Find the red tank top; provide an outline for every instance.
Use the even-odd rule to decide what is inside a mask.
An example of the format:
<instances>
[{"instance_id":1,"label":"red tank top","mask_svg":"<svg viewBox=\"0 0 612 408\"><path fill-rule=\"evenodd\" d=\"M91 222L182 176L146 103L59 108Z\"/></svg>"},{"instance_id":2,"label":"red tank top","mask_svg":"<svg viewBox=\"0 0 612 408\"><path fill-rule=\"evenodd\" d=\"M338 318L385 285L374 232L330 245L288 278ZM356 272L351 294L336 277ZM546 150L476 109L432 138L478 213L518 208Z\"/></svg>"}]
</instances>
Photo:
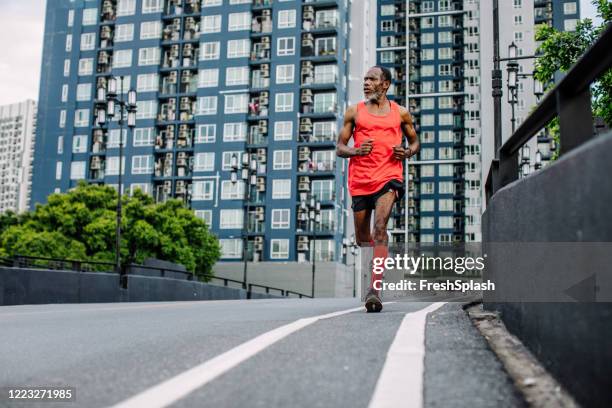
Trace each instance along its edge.
<instances>
[{"instance_id":1,"label":"red tank top","mask_svg":"<svg viewBox=\"0 0 612 408\"><path fill-rule=\"evenodd\" d=\"M401 119L398 105L390 100L390 112L384 116L371 115L368 111L364 101L360 101L357 106L357 117L353 134L354 146L359 147L366 139L373 139L373 148L369 155L363 156L352 156L349 160L349 172L348 177L349 191L352 196L367 195L377 192L389 181L393 179L403 181L403 161L395 160L393 156L393 147L403 143L403 134L401 128Z\"/></svg>"}]
</instances>

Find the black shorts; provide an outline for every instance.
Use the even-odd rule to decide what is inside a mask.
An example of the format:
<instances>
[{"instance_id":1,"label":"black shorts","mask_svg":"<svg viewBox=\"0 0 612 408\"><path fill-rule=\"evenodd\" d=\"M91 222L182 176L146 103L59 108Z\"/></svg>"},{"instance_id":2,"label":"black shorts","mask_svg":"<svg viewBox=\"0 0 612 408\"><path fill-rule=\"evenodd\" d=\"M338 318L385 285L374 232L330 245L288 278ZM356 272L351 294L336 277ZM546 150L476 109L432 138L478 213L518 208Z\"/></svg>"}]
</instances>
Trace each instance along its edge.
<instances>
[{"instance_id":1,"label":"black shorts","mask_svg":"<svg viewBox=\"0 0 612 408\"><path fill-rule=\"evenodd\" d=\"M374 193L367 195L352 196L352 208L354 212L370 209L372 210L375 209L376 202L381 196L390 191L395 191L396 195L396 201L402 198L405 194L404 183L396 179L393 179L388 182L378 191Z\"/></svg>"}]
</instances>

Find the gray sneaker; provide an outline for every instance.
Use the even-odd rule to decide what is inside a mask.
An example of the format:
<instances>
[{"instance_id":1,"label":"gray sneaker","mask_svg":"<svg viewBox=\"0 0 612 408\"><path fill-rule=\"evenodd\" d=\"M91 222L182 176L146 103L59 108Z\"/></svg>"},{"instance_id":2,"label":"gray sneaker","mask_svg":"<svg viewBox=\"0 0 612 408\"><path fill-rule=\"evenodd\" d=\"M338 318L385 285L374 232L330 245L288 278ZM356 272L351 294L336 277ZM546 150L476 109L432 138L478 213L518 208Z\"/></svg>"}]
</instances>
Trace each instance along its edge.
<instances>
[{"instance_id":1,"label":"gray sneaker","mask_svg":"<svg viewBox=\"0 0 612 408\"><path fill-rule=\"evenodd\" d=\"M376 291L372 288L370 288L366 296L365 301L365 307L368 313L375 312L377 313L381 311L383 307L381 300Z\"/></svg>"}]
</instances>

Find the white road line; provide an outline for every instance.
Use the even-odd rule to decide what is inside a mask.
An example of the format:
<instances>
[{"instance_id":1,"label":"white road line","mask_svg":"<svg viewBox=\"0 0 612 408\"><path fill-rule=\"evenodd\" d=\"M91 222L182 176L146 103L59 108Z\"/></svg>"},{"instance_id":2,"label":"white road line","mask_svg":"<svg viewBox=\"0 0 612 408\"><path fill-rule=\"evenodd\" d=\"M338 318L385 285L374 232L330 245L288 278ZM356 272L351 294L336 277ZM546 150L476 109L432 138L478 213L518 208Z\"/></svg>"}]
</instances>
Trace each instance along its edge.
<instances>
[{"instance_id":1,"label":"white road line","mask_svg":"<svg viewBox=\"0 0 612 408\"><path fill-rule=\"evenodd\" d=\"M295 332L320 320L330 318L365 309L363 306L307 318L303 318L260 335L232 349L182 373L117 404L112 408L163 408L175 402L208 383L273 344ZM389 304L395 302L386 302L383 304Z\"/></svg>"},{"instance_id":2,"label":"white road line","mask_svg":"<svg viewBox=\"0 0 612 408\"><path fill-rule=\"evenodd\" d=\"M406 314L397 332L393 342L387 354L386 360L368 408L393 408L397 407L412 408L410 407L421 408L423 403L423 382L425 349L424 345L425 333L425 325L427 314L436 310L446 302L438 302L416 312Z\"/></svg>"}]
</instances>

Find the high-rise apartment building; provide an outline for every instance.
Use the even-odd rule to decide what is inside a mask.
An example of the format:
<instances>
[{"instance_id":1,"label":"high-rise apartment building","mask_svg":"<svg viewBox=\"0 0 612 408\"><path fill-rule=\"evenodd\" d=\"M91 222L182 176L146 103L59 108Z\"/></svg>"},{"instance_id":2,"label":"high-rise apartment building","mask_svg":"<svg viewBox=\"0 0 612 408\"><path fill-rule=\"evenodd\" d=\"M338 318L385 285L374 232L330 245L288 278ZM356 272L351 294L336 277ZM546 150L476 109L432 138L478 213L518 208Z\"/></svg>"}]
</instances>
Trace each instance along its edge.
<instances>
[{"instance_id":1,"label":"high-rise apartment building","mask_svg":"<svg viewBox=\"0 0 612 408\"><path fill-rule=\"evenodd\" d=\"M491 74L493 62L492 0L377 0L377 61L392 71L394 80L389 93L399 104L408 107L414 118L421 144L421 151L406 167L407 196L394 212L390 223L394 242L468 242L481 240L481 215L483 208L482 190L493 154L493 105L491 97ZM562 30L574 30L579 14L579 2L564 0L500 0L500 42L501 58L506 57L508 47L513 41L518 48L518 56L534 55L537 45L534 37L536 24L545 23ZM537 102L532 76L534 59L520 59L519 64L520 81L515 109L515 122L517 127ZM530 151L530 163L533 168L538 148L544 161L550 156L550 141L543 131L539 141L534 139ZM504 142L511 134L511 108L505 88L502 112Z\"/></svg>"},{"instance_id":2,"label":"high-rise apartment building","mask_svg":"<svg viewBox=\"0 0 612 408\"><path fill-rule=\"evenodd\" d=\"M31 189L31 175L36 129L36 102L29 100L23 102L0 107L0 213L10 210L16 212L23 212L29 209Z\"/></svg>"},{"instance_id":3,"label":"high-rise apartment building","mask_svg":"<svg viewBox=\"0 0 612 408\"><path fill-rule=\"evenodd\" d=\"M243 231L248 237L248 258L263 261L297 261L308 259L310 241L315 237L316 260L333 261L341 260L346 213L346 161L335 157L335 143L341 115L346 106L349 2L345 0L72 0L56 0L48 3L40 99L39 127L41 132L34 163L33 203L44 202L51 192L68 190L80 180L117 186L120 137L125 141L123 188L127 193L139 187L160 202L172 197L184 200L221 240L224 260L240 260L243 256ZM96 121L96 88L106 85L110 77L124 78L120 94L133 87L138 93L136 129L122 134L116 119L103 128ZM320 220L312 233L301 201L312 196L321 202ZM239 170L236 182L231 179L232 161L241 165L244 154L258 166L245 184ZM249 201L245 201L245 188L250 188Z\"/></svg>"}]
</instances>

